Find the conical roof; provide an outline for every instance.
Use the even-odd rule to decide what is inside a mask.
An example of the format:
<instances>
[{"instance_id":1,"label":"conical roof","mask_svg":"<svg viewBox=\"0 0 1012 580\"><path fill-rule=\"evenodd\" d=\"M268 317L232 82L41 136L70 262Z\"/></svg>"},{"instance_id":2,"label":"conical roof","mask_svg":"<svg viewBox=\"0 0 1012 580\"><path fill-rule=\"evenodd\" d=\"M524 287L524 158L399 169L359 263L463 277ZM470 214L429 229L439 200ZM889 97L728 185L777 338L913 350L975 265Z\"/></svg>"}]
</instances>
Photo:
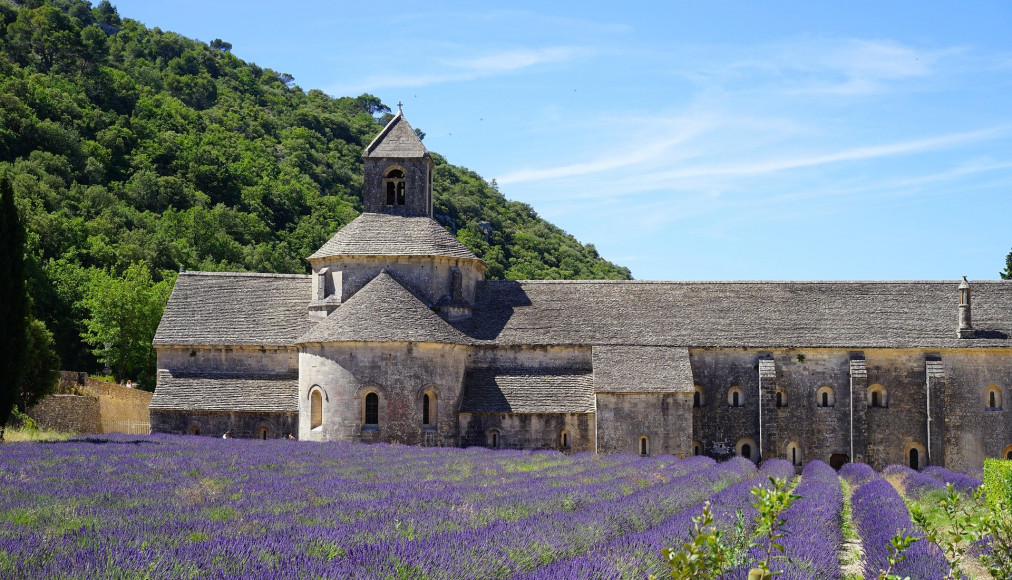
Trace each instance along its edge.
<instances>
[{"instance_id":1,"label":"conical roof","mask_svg":"<svg viewBox=\"0 0 1012 580\"><path fill-rule=\"evenodd\" d=\"M363 158L423 158L429 154L411 126L399 110L393 118L365 149L363 153Z\"/></svg>"},{"instance_id":2,"label":"conical roof","mask_svg":"<svg viewBox=\"0 0 1012 580\"><path fill-rule=\"evenodd\" d=\"M363 213L340 230L316 252L310 256L310 260L337 256L356 255L387 256L441 256L479 260L476 256L440 225L429 217L411 217L374 213Z\"/></svg>"},{"instance_id":3,"label":"conical roof","mask_svg":"<svg viewBox=\"0 0 1012 580\"><path fill-rule=\"evenodd\" d=\"M310 331L297 340L295 344L345 342L419 342L461 344L469 344L470 340L443 320L422 301L384 270Z\"/></svg>"}]
</instances>

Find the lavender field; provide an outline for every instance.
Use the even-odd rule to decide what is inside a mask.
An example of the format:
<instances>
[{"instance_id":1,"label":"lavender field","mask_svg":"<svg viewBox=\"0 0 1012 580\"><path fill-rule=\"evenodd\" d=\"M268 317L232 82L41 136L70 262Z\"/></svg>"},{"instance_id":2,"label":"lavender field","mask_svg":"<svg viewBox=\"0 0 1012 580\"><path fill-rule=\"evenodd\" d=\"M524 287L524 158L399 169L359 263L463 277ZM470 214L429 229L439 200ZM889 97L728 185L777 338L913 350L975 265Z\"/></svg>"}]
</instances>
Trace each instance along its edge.
<instances>
[{"instance_id":1,"label":"lavender field","mask_svg":"<svg viewBox=\"0 0 1012 580\"><path fill-rule=\"evenodd\" d=\"M707 458L571 455L543 452L442 449L384 445L322 444L164 436L120 437L0 446L0 578L539 578L645 578L651 573L662 575L661 549L681 542L708 500L720 525L730 530L742 511L748 536L754 512L751 488L769 483L769 477L794 478L794 468L787 461L769 460L759 468L740 458L719 464ZM793 562L783 565L785 579L842 577L844 495L841 480L853 493L853 523L863 544L863 573L873 578L881 565L886 540L900 528L913 529L902 498L882 476L863 465L848 466L840 475L821 462L812 462L795 483L800 498L785 514L790 534L783 545ZM916 578L942 578L937 546L919 541L898 573ZM962 475L937 469L930 473L893 473L911 480L909 488L924 494L950 480L967 487L975 483ZM746 560L725 578L744 578L750 563Z\"/></svg>"}]
</instances>

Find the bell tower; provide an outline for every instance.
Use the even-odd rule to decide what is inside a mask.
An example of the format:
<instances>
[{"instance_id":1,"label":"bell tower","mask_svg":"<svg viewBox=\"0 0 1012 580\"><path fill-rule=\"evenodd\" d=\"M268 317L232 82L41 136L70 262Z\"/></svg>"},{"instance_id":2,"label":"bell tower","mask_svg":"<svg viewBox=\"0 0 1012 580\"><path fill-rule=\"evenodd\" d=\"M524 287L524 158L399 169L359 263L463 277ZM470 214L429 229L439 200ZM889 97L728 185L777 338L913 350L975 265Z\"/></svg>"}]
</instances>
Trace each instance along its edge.
<instances>
[{"instance_id":1,"label":"bell tower","mask_svg":"<svg viewBox=\"0 0 1012 580\"><path fill-rule=\"evenodd\" d=\"M363 152L364 166L363 202L365 212L417 217L432 217L432 185L433 163L426 149L404 116L399 102L397 113Z\"/></svg>"}]
</instances>

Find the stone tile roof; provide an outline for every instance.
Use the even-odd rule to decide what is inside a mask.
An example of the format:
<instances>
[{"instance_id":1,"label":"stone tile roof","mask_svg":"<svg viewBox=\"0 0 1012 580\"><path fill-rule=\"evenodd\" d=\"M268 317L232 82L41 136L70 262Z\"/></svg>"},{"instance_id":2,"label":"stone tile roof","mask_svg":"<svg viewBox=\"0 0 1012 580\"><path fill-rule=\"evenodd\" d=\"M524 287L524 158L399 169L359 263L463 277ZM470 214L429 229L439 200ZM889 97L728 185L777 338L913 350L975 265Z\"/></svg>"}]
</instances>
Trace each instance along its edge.
<instances>
[{"instance_id":1,"label":"stone tile roof","mask_svg":"<svg viewBox=\"0 0 1012 580\"><path fill-rule=\"evenodd\" d=\"M479 284L473 318L457 323L462 332L477 340L497 344L560 344L722 347L963 348L1012 346L1012 282L972 282L975 339L956 339L958 294L956 281L848 282L675 282L581 281L488 281Z\"/></svg>"},{"instance_id":2,"label":"stone tile roof","mask_svg":"<svg viewBox=\"0 0 1012 580\"><path fill-rule=\"evenodd\" d=\"M602 346L594 346L592 352L595 392L633 393L676 392L693 392L694 384L688 349L679 347Z\"/></svg>"},{"instance_id":3,"label":"stone tile roof","mask_svg":"<svg viewBox=\"0 0 1012 580\"><path fill-rule=\"evenodd\" d=\"M298 412L298 375L260 375L213 373L191 373L160 370L157 379L157 386L149 409L166 410L216 411L283 412Z\"/></svg>"},{"instance_id":4,"label":"stone tile roof","mask_svg":"<svg viewBox=\"0 0 1012 580\"><path fill-rule=\"evenodd\" d=\"M479 259L452 235L435 221L427 217L411 217L374 213L363 213L340 230L308 259L310 260L335 256L354 255L393 256L440 256L475 259Z\"/></svg>"},{"instance_id":5,"label":"stone tile roof","mask_svg":"<svg viewBox=\"0 0 1012 580\"><path fill-rule=\"evenodd\" d=\"M180 274L166 307L153 341L155 345L251 345L280 346L293 345L295 340L311 327L307 306L311 296L311 277L302 275L194 272L185 272Z\"/></svg>"},{"instance_id":6,"label":"stone tile roof","mask_svg":"<svg viewBox=\"0 0 1012 580\"><path fill-rule=\"evenodd\" d=\"M421 158L427 155L426 149L406 119L399 111L366 148L363 154L363 158Z\"/></svg>"},{"instance_id":7,"label":"stone tile roof","mask_svg":"<svg viewBox=\"0 0 1012 580\"><path fill-rule=\"evenodd\" d=\"M460 411L472 413L591 413L595 412L594 378L590 372L575 373L552 370L522 369L473 369L466 372L464 393Z\"/></svg>"},{"instance_id":8,"label":"stone tile roof","mask_svg":"<svg viewBox=\"0 0 1012 580\"><path fill-rule=\"evenodd\" d=\"M299 343L362 342L424 342L458 344L469 344L470 340L446 322L422 301L384 270L310 331L295 342Z\"/></svg>"}]
</instances>

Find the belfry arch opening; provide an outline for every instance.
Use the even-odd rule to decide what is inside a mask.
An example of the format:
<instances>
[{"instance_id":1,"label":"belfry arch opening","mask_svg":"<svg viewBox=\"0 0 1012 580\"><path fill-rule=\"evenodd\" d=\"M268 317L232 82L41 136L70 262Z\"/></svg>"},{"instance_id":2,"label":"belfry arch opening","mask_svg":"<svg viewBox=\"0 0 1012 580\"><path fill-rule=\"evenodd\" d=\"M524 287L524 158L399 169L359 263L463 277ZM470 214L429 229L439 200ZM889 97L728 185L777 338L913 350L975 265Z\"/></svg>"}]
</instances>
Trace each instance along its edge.
<instances>
[{"instance_id":1,"label":"belfry arch opening","mask_svg":"<svg viewBox=\"0 0 1012 580\"><path fill-rule=\"evenodd\" d=\"M406 202L406 183L404 170L398 167L387 170L384 180L384 185L386 205L391 206L403 206Z\"/></svg>"}]
</instances>

